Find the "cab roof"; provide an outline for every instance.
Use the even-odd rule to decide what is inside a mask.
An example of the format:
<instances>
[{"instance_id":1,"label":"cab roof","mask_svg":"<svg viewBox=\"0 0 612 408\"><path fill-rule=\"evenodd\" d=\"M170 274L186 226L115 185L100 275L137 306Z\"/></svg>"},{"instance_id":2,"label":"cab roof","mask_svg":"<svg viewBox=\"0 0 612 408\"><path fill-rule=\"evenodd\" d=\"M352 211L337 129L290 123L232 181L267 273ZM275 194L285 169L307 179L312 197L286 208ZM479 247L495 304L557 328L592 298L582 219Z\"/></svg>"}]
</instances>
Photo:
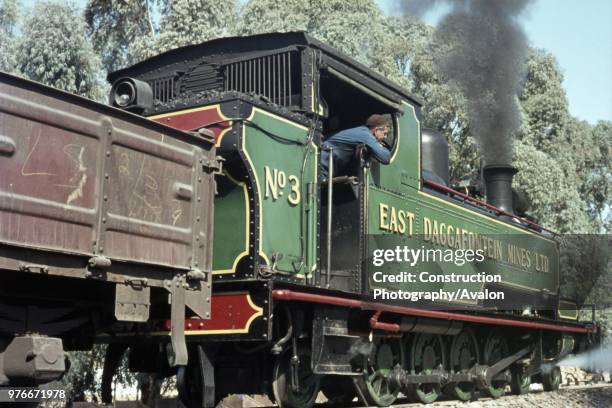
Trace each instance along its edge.
<instances>
[{"instance_id":1,"label":"cab roof","mask_svg":"<svg viewBox=\"0 0 612 408\"><path fill-rule=\"evenodd\" d=\"M182 47L158 55L126 68L110 73L107 78L110 84L123 77L151 77L157 75L161 75L170 70L188 71L191 67L204 63L222 65L238 60L289 51L303 51L308 49L318 51L316 61L319 70L319 74L325 71L343 80L373 93L397 106L403 100L407 100L418 106L422 105L421 100L397 84L387 79L349 56L303 32L289 32L285 33L270 33L241 37L229 37L216 39L199 44ZM306 63L302 57L301 65Z\"/></svg>"}]
</instances>

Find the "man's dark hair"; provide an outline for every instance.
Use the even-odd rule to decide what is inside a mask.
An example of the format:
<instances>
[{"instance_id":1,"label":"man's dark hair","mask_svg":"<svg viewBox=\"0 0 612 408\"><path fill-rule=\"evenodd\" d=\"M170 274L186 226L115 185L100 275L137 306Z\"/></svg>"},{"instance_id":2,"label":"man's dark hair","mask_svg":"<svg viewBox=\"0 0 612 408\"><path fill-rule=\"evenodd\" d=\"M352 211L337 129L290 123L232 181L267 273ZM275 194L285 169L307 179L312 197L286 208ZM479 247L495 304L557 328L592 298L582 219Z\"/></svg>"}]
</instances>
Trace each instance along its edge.
<instances>
[{"instance_id":1,"label":"man's dark hair","mask_svg":"<svg viewBox=\"0 0 612 408\"><path fill-rule=\"evenodd\" d=\"M376 114L374 114L367 118L366 125L370 129L383 126L388 126L388 121L384 115Z\"/></svg>"}]
</instances>

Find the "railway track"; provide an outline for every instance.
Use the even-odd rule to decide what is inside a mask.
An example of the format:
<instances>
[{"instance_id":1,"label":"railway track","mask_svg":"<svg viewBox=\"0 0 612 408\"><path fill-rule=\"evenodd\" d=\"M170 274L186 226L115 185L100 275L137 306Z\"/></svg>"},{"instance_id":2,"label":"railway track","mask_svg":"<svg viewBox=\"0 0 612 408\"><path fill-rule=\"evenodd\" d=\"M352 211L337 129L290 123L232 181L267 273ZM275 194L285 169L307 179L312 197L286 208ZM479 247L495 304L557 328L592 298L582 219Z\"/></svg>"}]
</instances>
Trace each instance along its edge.
<instances>
[{"instance_id":1,"label":"railway track","mask_svg":"<svg viewBox=\"0 0 612 408\"><path fill-rule=\"evenodd\" d=\"M473 407L504 408L522 408L547 407L564 408L585 407L606 408L612 406L612 384L598 384L596 385L587 385L564 387L555 392L545 392L541 390L535 390L521 396L507 395L498 399L486 398L482 397L476 401L465 403L454 400L441 400L429 405L429 407L446 407L469 408ZM401 401L399 404L394 404L392 408L401 408L424 407L419 403L413 403Z\"/></svg>"},{"instance_id":2,"label":"railway track","mask_svg":"<svg viewBox=\"0 0 612 408\"><path fill-rule=\"evenodd\" d=\"M454 400L441 400L426 406L433 408L441 407L472 408L572 408L582 408L586 407L599 408L607 408L612 406L612 383L600 383L597 384L564 386L556 392L546 392L536 389L524 395L518 396L508 394L498 399L487 398L483 397L471 402L461 402ZM278 408L274 405L266 404L262 398L236 395L226 399L216 408ZM160 401L156 408L185 408L178 400L173 398ZM402 408L425 407L425 405L418 403L411 403L406 399L401 399L389 408ZM141 403L130 401L122 401L115 404L115 408L145 408ZM86 403L75 403L73 408L107 408L108 406ZM318 403L316 408L329 408L330 406L324 403Z\"/></svg>"},{"instance_id":3,"label":"railway track","mask_svg":"<svg viewBox=\"0 0 612 408\"><path fill-rule=\"evenodd\" d=\"M481 397L471 402L463 402L443 398L436 402L428 405L410 402L407 398L402 398L390 408L434 407L445 407L468 408L474 407L503 408L532 408L536 407L565 408L591 407L600 408L607 408L612 407L612 383L591 384L564 386L555 392L546 392L541 389L535 389L526 394L519 396L508 394L498 399L487 397ZM264 407L261 405L257 405L257 401L247 396L241 400L238 395L235 400L228 400L226 404L217 407L220 408L231 408ZM331 407L323 402L315 406L321 408ZM265 405L265 408L276 408L276 405ZM354 406L358 406L355 401Z\"/></svg>"}]
</instances>

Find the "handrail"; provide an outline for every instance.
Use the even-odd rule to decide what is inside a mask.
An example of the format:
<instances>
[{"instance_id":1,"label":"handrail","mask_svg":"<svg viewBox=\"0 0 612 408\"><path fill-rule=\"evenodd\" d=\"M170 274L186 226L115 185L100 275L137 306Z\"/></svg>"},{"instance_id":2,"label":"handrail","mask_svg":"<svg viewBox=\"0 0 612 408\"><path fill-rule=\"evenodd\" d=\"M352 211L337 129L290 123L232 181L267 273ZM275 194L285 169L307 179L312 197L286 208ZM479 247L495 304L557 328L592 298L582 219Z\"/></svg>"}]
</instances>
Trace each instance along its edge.
<instances>
[{"instance_id":1,"label":"handrail","mask_svg":"<svg viewBox=\"0 0 612 408\"><path fill-rule=\"evenodd\" d=\"M503 215L520 220L521 222L538 229L552 234L555 236L559 236L559 234L527 219L520 217L515 214L510 213L500 209L499 208L480 200L440 184L427 180L423 179L423 184L433 188L434 189L456 196L460 197L465 200L486 208L493 211L498 214Z\"/></svg>"},{"instance_id":2,"label":"handrail","mask_svg":"<svg viewBox=\"0 0 612 408\"><path fill-rule=\"evenodd\" d=\"M329 145L325 145L325 147L329 153L328 178L330 181L328 184L327 209L327 223L326 240L327 238L326 247L326 287L329 288L331 283L331 261L332 241L331 243L332 235L332 218L333 210L332 212L333 200L333 184L334 166L333 147Z\"/></svg>"}]
</instances>

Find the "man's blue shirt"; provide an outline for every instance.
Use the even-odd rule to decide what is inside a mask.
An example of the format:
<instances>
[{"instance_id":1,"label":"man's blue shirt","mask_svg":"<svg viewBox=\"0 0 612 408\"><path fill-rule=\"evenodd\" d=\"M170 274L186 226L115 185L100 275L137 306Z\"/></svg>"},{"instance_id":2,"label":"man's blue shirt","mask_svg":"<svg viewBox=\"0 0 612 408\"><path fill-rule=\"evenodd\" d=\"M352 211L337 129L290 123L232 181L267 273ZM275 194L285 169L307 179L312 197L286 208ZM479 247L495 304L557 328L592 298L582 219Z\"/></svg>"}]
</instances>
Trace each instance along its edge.
<instances>
[{"instance_id":1,"label":"man's blue shirt","mask_svg":"<svg viewBox=\"0 0 612 408\"><path fill-rule=\"evenodd\" d=\"M330 136L324 141L323 145L331 146L333 150L334 160L334 175L339 175L353 158L356 146L361 145L365 145L372 156L382 163L387 165L390 161L390 152L377 141L370 129L366 126L358 126L360 127L351 128L340 131ZM324 179L328 177L329 161L329 151L322 151L321 156L321 175Z\"/></svg>"}]
</instances>

